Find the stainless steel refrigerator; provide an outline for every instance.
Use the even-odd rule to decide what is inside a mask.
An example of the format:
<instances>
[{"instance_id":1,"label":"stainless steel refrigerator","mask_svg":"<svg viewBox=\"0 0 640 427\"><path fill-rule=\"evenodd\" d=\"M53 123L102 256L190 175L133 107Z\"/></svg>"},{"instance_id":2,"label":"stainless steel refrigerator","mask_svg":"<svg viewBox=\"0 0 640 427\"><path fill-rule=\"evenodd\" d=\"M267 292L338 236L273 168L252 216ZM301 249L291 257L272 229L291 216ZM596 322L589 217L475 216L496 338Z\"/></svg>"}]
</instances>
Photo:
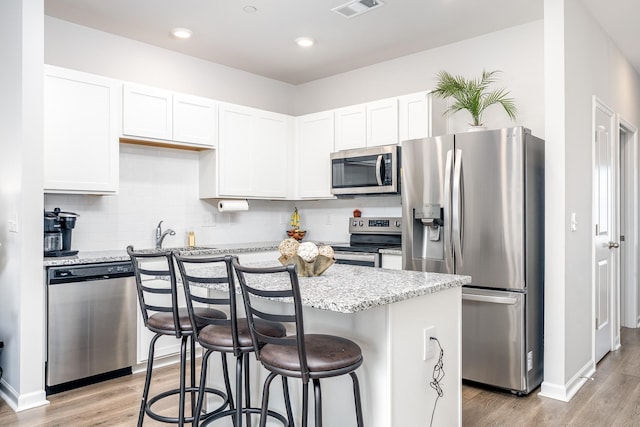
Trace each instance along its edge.
<instances>
[{"instance_id":1,"label":"stainless steel refrigerator","mask_svg":"<svg viewBox=\"0 0 640 427\"><path fill-rule=\"evenodd\" d=\"M463 133L402 142L402 153L403 269L470 275L473 281L462 289L462 375L463 379L507 389L519 394L529 393L542 382L543 372L544 185L544 141L531 135L527 128L514 128Z\"/></svg>"}]
</instances>

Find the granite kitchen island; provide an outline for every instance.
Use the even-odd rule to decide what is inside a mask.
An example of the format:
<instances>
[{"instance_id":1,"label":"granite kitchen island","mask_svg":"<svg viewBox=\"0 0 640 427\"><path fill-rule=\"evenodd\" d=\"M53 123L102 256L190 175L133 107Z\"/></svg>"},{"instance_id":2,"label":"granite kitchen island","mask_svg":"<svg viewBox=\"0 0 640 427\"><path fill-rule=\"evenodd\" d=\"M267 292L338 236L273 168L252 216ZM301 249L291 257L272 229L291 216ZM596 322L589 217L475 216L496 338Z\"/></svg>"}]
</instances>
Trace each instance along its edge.
<instances>
[{"instance_id":1,"label":"granite kitchen island","mask_svg":"<svg viewBox=\"0 0 640 427\"><path fill-rule=\"evenodd\" d=\"M425 359L425 329L433 328L443 350L443 368L445 375L440 384L443 393L437 402L433 425L461 426L461 286L470 282L471 277L343 265L335 264L319 277L299 277L305 319L305 332L336 334L358 342L363 351L364 363L357 371L360 380L365 426L370 427L429 426L438 393L429 385L439 354L438 344L431 341L435 348L434 355ZM347 375L322 381L324 425L345 427L356 426L351 381ZM266 370L253 368L251 383L253 402L258 403ZM299 381L291 380L294 415L299 421L301 389ZM270 408L283 412L281 390L276 381L272 388ZM212 384L218 387L222 385L219 367L212 363L210 377ZM284 312L289 301L264 301L263 304L280 305ZM255 265L264 267L270 264L260 263ZM310 406L313 401L310 389ZM267 425L279 425L270 421ZM220 292L214 288L211 292Z\"/></svg>"}]
</instances>

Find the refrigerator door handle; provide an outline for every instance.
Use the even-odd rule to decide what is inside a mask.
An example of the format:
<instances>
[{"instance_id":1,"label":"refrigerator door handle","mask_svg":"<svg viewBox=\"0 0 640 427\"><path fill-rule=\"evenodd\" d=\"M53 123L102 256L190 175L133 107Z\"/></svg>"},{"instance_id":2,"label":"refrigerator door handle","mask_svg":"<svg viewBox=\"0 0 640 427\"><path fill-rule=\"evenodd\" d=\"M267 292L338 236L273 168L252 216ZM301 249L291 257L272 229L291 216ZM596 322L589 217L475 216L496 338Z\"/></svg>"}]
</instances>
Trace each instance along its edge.
<instances>
[{"instance_id":1,"label":"refrigerator door handle","mask_svg":"<svg viewBox=\"0 0 640 427\"><path fill-rule=\"evenodd\" d=\"M383 184L381 169L382 165L383 157L382 155L378 155L376 162L376 177L378 185L378 186L382 186Z\"/></svg>"},{"instance_id":2,"label":"refrigerator door handle","mask_svg":"<svg viewBox=\"0 0 640 427\"><path fill-rule=\"evenodd\" d=\"M445 261L446 271L453 272L453 249L451 245L451 187L453 160L453 150L448 150L446 156L444 183L444 201L443 205L444 211L444 227L443 231L447 234L443 236L445 244Z\"/></svg>"},{"instance_id":3,"label":"refrigerator door handle","mask_svg":"<svg viewBox=\"0 0 640 427\"><path fill-rule=\"evenodd\" d=\"M482 302L511 305L515 305L518 301L517 298L509 297L488 296L480 295L475 295L463 294L462 297L463 300Z\"/></svg>"},{"instance_id":4,"label":"refrigerator door handle","mask_svg":"<svg viewBox=\"0 0 640 427\"><path fill-rule=\"evenodd\" d=\"M456 150L453 175L452 208L452 237L454 254L461 263L462 261L463 224L463 198L462 175L462 150Z\"/></svg>"}]
</instances>

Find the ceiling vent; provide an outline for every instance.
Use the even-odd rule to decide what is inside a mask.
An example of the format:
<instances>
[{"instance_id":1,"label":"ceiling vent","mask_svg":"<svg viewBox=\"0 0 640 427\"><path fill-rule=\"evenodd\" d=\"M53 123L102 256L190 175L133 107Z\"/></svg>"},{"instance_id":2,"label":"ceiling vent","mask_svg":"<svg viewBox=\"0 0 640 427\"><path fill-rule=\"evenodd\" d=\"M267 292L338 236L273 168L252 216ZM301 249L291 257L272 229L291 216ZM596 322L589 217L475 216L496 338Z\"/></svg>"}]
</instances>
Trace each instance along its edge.
<instances>
[{"instance_id":1,"label":"ceiling vent","mask_svg":"<svg viewBox=\"0 0 640 427\"><path fill-rule=\"evenodd\" d=\"M377 0L354 0L340 6L336 7L331 10L347 18L352 18L367 12L384 5L383 1Z\"/></svg>"}]
</instances>

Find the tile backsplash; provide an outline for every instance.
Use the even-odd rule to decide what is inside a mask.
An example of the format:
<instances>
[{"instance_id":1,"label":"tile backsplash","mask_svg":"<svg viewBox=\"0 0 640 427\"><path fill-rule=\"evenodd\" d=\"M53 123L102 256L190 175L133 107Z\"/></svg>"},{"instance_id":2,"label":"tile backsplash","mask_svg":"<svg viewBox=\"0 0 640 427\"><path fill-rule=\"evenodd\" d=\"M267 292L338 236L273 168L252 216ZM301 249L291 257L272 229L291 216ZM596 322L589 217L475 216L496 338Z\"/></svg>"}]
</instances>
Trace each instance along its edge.
<instances>
[{"instance_id":1,"label":"tile backsplash","mask_svg":"<svg viewBox=\"0 0 640 427\"><path fill-rule=\"evenodd\" d=\"M198 153L192 151L120 144L120 179L119 194L112 196L46 194L44 198L45 210L51 210L55 207L80 214L72 238L72 248L83 251L124 249L129 243L138 248L153 247L155 240L155 228L161 219L163 229L173 229L177 234L165 238L163 245L167 247L186 246L188 231L195 231L197 245L250 242L276 241L286 237L285 231L289 226L289 216L294 206L298 207L301 217L301 227L308 230L308 240L334 241L348 241L348 219L356 207L362 211L363 217L380 215L401 216L400 197L382 197L316 201L276 201L250 200L248 212L218 213L216 200L199 200L198 195Z\"/></svg>"}]
</instances>

